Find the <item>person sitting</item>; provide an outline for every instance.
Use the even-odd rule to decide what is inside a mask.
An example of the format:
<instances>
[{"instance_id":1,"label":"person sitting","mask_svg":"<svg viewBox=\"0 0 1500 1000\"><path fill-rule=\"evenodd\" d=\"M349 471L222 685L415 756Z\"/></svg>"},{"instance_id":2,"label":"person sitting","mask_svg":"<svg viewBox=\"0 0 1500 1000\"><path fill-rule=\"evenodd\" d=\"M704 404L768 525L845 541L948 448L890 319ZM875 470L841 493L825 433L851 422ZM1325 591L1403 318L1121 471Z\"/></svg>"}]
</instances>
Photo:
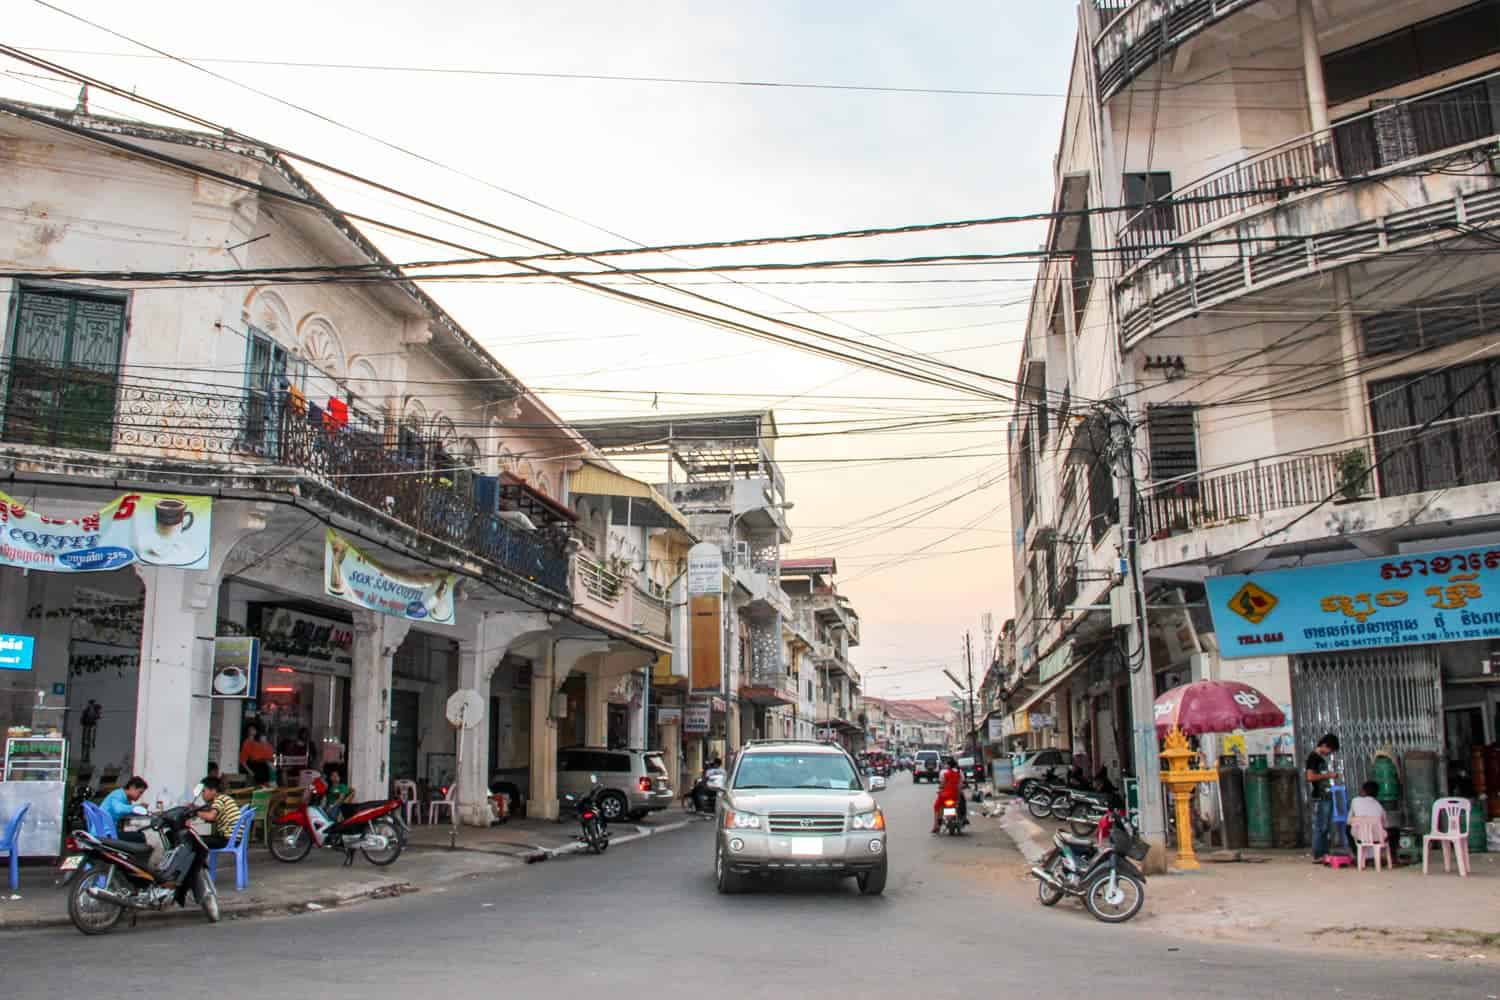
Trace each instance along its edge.
<instances>
[{"instance_id":1,"label":"person sitting","mask_svg":"<svg viewBox=\"0 0 1500 1000\"><path fill-rule=\"evenodd\" d=\"M255 774L259 782L260 775L253 765L257 763L265 765L267 771L275 756L274 750L264 738L259 725L251 724L241 745L239 759L242 770Z\"/></svg>"},{"instance_id":2,"label":"person sitting","mask_svg":"<svg viewBox=\"0 0 1500 1000\"><path fill-rule=\"evenodd\" d=\"M325 780L328 787L324 799L324 805L326 809L332 809L342 804L349 797L350 791L349 786L345 783L340 765L330 764L325 771Z\"/></svg>"},{"instance_id":3,"label":"person sitting","mask_svg":"<svg viewBox=\"0 0 1500 1000\"><path fill-rule=\"evenodd\" d=\"M196 812L197 818L211 822L214 832L201 837L208 849L220 849L226 847L240 818L241 808L233 798L221 792L221 780L216 775L205 776L201 784L204 806ZM191 889L196 896L196 877L205 857L200 855L195 858L187 873L177 886L175 900L179 907L184 906L187 893Z\"/></svg>"},{"instance_id":4,"label":"person sitting","mask_svg":"<svg viewBox=\"0 0 1500 1000\"><path fill-rule=\"evenodd\" d=\"M1383 806L1376 797L1378 793L1378 784L1373 781L1365 781L1361 787L1361 794L1353 799L1350 803L1348 813L1349 820L1365 817L1379 820L1383 828L1386 823L1385 811Z\"/></svg>"},{"instance_id":5,"label":"person sitting","mask_svg":"<svg viewBox=\"0 0 1500 1000\"><path fill-rule=\"evenodd\" d=\"M962 776L955 759L950 757L945 760L945 768L940 777L940 785L933 807L934 817L932 834L939 834L944 802L950 800L956 800L959 818L964 825L968 824L966 804L962 791Z\"/></svg>"},{"instance_id":6,"label":"person sitting","mask_svg":"<svg viewBox=\"0 0 1500 1000\"><path fill-rule=\"evenodd\" d=\"M144 813L144 807L137 804L148 788L147 782L141 776L131 776L124 785L113 790L99 803L101 809L113 819L116 825L118 839L130 841L143 842L143 835L138 831L124 831L119 829L121 821L124 817Z\"/></svg>"},{"instance_id":7,"label":"person sitting","mask_svg":"<svg viewBox=\"0 0 1500 1000\"><path fill-rule=\"evenodd\" d=\"M221 774L219 766L216 762L210 761L208 764L206 777L221 778ZM194 789L192 801L197 802L203 801L203 784L201 781Z\"/></svg>"}]
</instances>

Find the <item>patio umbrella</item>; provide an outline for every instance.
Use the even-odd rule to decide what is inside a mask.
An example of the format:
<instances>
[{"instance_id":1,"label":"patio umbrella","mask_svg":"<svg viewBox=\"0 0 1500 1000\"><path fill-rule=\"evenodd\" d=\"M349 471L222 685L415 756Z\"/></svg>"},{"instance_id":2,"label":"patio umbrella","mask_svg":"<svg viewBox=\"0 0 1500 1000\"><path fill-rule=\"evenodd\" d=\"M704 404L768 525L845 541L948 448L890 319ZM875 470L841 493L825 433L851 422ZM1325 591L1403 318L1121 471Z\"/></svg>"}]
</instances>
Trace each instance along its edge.
<instances>
[{"instance_id":1,"label":"patio umbrella","mask_svg":"<svg viewBox=\"0 0 1500 1000\"><path fill-rule=\"evenodd\" d=\"M1285 725L1285 716L1269 696L1246 684L1229 681L1201 680L1174 688L1157 698L1154 705L1154 720L1158 737L1164 739L1173 728L1180 728L1185 736L1230 732L1239 729L1273 728Z\"/></svg>"}]
</instances>

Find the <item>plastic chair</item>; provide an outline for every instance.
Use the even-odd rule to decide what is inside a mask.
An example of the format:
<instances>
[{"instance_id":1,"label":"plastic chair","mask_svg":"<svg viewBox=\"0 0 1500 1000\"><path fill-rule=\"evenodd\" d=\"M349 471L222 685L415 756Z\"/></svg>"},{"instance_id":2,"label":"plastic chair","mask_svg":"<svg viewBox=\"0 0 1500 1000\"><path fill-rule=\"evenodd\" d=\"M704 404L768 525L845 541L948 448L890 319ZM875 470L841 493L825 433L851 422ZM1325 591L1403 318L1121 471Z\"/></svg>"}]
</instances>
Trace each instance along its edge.
<instances>
[{"instance_id":1,"label":"plastic chair","mask_svg":"<svg viewBox=\"0 0 1500 1000\"><path fill-rule=\"evenodd\" d=\"M397 799L403 803L406 822L408 827L421 823L421 807L416 782L408 779L403 779L394 781L394 790ZM416 817L414 822L413 815L414 811Z\"/></svg>"},{"instance_id":2,"label":"plastic chair","mask_svg":"<svg viewBox=\"0 0 1500 1000\"><path fill-rule=\"evenodd\" d=\"M252 815L257 816L257 822L251 826L251 838L256 840L256 824L260 827L263 838L269 847L270 819L269 807L273 790L269 789L256 789L251 795L248 808Z\"/></svg>"},{"instance_id":3,"label":"plastic chair","mask_svg":"<svg viewBox=\"0 0 1500 1000\"><path fill-rule=\"evenodd\" d=\"M1466 878L1470 871L1468 844L1471 804L1470 800L1459 798L1442 798L1434 802L1432 810L1431 832L1423 837L1423 874L1428 874L1429 849L1431 842L1437 841L1443 846L1444 872L1450 871L1451 856L1456 855L1459 874Z\"/></svg>"},{"instance_id":4,"label":"plastic chair","mask_svg":"<svg viewBox=\"0 0 1500 1000\"><path fill-rule=\"evenodd\" d=\"M298 778L298 786L305 788L311 786L314 781L322 777L322 773L315 769L308 768L301 771Z\"/></svg>"},{"instance_id":5,"label":"plastic chair","mask_svg":"<svg viewBox=\"0 0 1500 1000\"><path fill-rule=\"evenodd\" d=\"M1384 822L1379 818L1368 816L1358 816L1351 818L1349 825L1355 842L1356 858L1359 870L1363 871L1367 852L1373 859L1376 871L1380 870L1382 853L1385 858L1387 867L1393 868L1394 864Z\"/></svg>"},{"instance_id":6,"label":"plastic chair","mask_svg":"<svg viewBox=\"0 0 1500 1000\"><path fill-rule=\"evenodd\" d=\"M1329 788L1331 804L1330 831L1333 836L1333 842L1329 845L1331 849L1335 847L1347 852L1349 848L1349 838L1346 833L1349 817L1347 787L1339 783L1331 783Z\"/></svg>"},{"instance_id":7,"label":"plastic chair","mask_svg":"<svg viewBox=\"0 0 1500 1000\"><path fill-rule=\"evenodd\" d=\"M114 838L118 836L116 821L113 816L94 803L85 801L82 806L86 822L87 830L91 835Z\"/></svg>"},{"instance_id":8,"label":"plastic chair","mask_svg":"<svg viewBox=\"0 0 1500 1000\"><path fill-rule=\"evenodd\" d=\"M11 819L6 827L3 839L0 839L0 852L9 853L9 886L13 893L19 889L19 834L21 825L30 808L30 803L26 803Z\"/></svg>"},{"instance_id":9,"label":"plastic chair","mask_svg":"<svg viewBox=\"0 0 1500 1000\"><path fill-rule=\"evenodd\" d=\"M456 783L451 783L443 798L430 801L428 809L428 824L434 824L438 821L437 816L441 810L447 810L448 821L452 822L454 818Z\"/></svg>"},{"instance_id":10,"label":"plastic chair","mask_svg":"<svg viewBox=\"0 0 1500 1000\"><path fill-rule=\"evenodd\" d=\"M232 855L235 860L236 891L244 891L248 886L248 845L250 838L249 833L256 811L254 807L248 807L242 810L239 818L224 848L209 849L206 861L206 870L211 883L214 882L218 858L222 855Z\"/></svg>"}]
</instances>

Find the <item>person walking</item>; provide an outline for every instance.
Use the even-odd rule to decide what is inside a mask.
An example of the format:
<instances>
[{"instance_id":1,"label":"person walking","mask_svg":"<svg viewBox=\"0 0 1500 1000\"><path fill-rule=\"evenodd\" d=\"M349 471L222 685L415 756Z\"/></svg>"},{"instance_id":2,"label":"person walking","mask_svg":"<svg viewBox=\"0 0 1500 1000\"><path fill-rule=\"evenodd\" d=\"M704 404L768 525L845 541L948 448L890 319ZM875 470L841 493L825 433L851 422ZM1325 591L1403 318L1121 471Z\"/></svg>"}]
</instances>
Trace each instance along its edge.
<instances>
[{"instance_id":1,"label":"person walking","mask_svg":"<svg viewBox=\"0 0 1500 1000\"><path fill-rule=\"evenodd\" d=\"M1312 810L1312 859L1315 864L1322 864L1328 850L1332 820L1332 799L1329 786L1337 779L1337 773L1331 770L1328 757L1339 749L1339 741L1336 735L1329 733L1320 738L1314 751L1308 755L1305 766L1305 776L1309 786L1309 797Z\"/></svg>"}]
</instances>

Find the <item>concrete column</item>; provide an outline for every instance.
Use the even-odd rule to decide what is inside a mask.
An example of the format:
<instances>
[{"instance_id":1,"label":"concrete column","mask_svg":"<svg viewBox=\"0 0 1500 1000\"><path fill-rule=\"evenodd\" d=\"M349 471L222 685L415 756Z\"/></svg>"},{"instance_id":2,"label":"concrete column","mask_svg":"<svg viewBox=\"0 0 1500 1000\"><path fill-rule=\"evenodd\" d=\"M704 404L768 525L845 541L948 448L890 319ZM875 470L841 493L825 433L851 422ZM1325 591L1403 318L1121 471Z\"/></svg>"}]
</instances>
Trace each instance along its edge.
<instances>
[{"instance_id":1,"label":"concrete column","mask_svg":"<svg viewBox=\"0 0 1500 1000\"><path fill-rule=\"evenodd\" d=\"M347 780L361 799L379 798L388 794L389 774L389 732L393 657L410 628L411 621L364 610L353 612L354 635L352 662L349 759Z\"/></svg>"},{"instance_id":2,"label":"concrete column","mask_svg":"<svg viewBox=\"0 0 1500 1000\"><path fill-rule=\"evenodd\" d=\"M219 590L225 559L241 540L265 528L265 512L249 505L222 505L214 514L208 567L202 571L140 565L134 567L145 589L133 768L150 783L149 798L176 802L185 798L204 773L208 753L210 717L210 685Z\"/></svg>"},{"instance_id":3,"label":"concrete column","mask_svg":"<svg viewBox=\"0 0 1500 1000\"><path fill-rule=\"evenodd\" d=\"M1327 131L1329 124L1326 89L1318 42L1313 0L1298 0L1298 10L1301 47L1311 129L1316 132Z\"/></svg>"},{"instance_id":4,"label":"concrete column","mask_svg":"<svg viewBox=\"0 0 1500 1000\"><path fill-rule=\"evenodd\" d=\"M646 749L650 748L650 735L648 731L651 690L652 668L648 667L642 676L643 686L638 697L634 699L629 712L629 726L628 741L631 746Z\"/></svg>"},{"instance_id":5,"label":"concrete column","mask_svg":"<svg viewBox=\"0 0 1500 1000\"><path fill-rule=\"evenodd\" d=\"M608 694L614 683L614 678L606 679L602 673L602 667L596 666L585 672L585 744L592 746L605 746L607 742L608 720Z\"/></svg>"},{"instance_id":6,"label":"concrete column","mask_svg":"<svg viewBox=\"0 0 1500 1000\"><path fill-rule=\"evenodd\" d=\"M481 614L477 623L459 642L457 688L477 690L483 700L485 715L480 725L461 734L461 761L457 792L460 821L468 825L489 826L490 813L487 801L489 777L492 766L489 756L489 734L495 723L489 712L492 677L510 647L528 641L551 628L547 616L544 612L488 612Z\"/></svg>"},{"instance_id":7,"label":"concrete column","mask_svg":"<svg viewBox=\"0 0 1500 1000\"><path fill-rule=\"evenodd\" d=\"M675 792L680 796L688 787L679 787L682 772L681 734L678 722L667 722L658 726L661 736L663 760Z\"/></svg>"},{"instance_id":8,"label":"concrete column","mask_svg":"<svg viewBox=\"0 0 1500 1000\"><path fill-rule=\"evenodd\" d=\"M553 711L554 698L569 675L583 658L608 652L610 645L607 641L564 638L545 642L546 652L543 658L534 665L532 678L531 749L528 815L537 818L557 819L559 815L557 796L557 762L558 740L557 719Z\"/></svg>"}]
</instances>

